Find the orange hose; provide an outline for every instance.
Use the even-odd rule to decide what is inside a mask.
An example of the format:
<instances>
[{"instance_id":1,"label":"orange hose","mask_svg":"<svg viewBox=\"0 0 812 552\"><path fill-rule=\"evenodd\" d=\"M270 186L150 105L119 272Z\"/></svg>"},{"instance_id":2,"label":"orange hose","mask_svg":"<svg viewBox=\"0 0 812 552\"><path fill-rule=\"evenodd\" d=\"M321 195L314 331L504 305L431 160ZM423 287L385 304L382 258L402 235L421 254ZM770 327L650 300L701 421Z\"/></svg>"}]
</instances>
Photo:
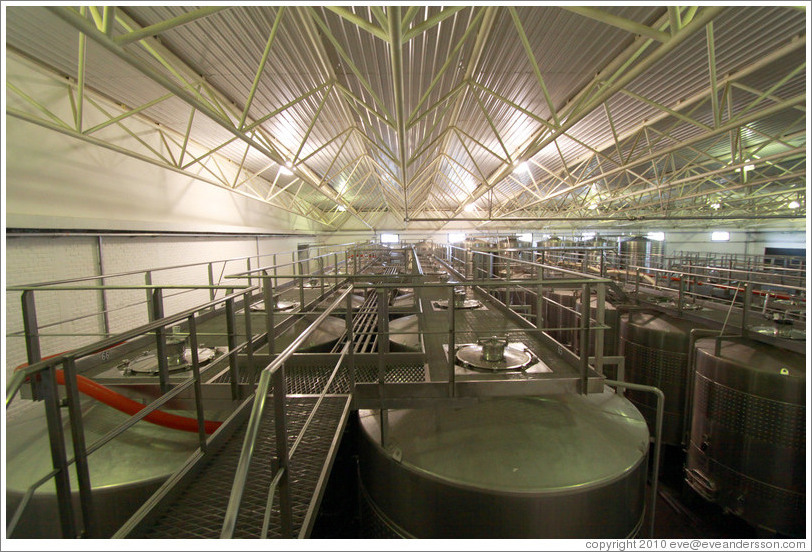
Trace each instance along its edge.
<instances>
[{"instance_id":1,"label":"orange hose","mask_svg":"<svg viewBox=\"0 0 812 552\"><path fill-rule=\"evenodd\" d=\"M145 406L83 376L76 374L77 390L109 406L132 416L144 408ZM198 432L197 419L172 414L160 411L155 411L145 416L144 420L167 428L192 432ZM209 434L214 432L223 423L219 421L211 421L205 420L204 425L205 433ZM64 372L60 369L56 369L57 384L65 385ZM63 352L45 357L41 360L55 357L67 353ZM28 362L15 367L15 371L28 366ZM111 348L120 344L111 345Z\"/></svg>"},{"instance_id":2,"label":"orange hose","mask_svg":"<svg viewBox=\"0 0 812 552\"><path fill-rule=\"evenodd\" d=\"M142 410L145 406L83 376L77 374L76 377L78 390L87 395L113 408L132 416ZM154 411L147 415L144 420L162 426L173 429L192 432L198 432L198 419L181 416L160 411ZM204 424L205 433L209 434L215 431L223 423L218 421L207 421ZM56 372L56 378L59 385L64 385L64 371L59 368Z\"/></svg>"}]
</instances>

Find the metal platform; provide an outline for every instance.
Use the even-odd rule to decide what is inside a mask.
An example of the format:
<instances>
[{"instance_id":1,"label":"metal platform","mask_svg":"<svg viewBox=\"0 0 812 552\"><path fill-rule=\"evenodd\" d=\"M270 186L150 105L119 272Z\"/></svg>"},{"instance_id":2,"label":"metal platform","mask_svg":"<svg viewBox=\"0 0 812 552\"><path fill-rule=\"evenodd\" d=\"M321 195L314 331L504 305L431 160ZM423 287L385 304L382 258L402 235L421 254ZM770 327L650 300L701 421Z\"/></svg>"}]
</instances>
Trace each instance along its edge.
<instances>
[{"instance_id":1,"label":"metal platform","mask_svg":"<svg viewBox=\"0 0 812 552\"><path fill-rule=\"evenodd\" d=\"M246 425L244 421L230 438L195 471L179 482L171 496L176 498L163 501L154 509L154 513L127 535L128 538L165 539L181 538L186 539L219 538L236 468L240 455ZM333 460L346 424L350 405L350 397L346 395L327 395L290 460L291 480L296 482L291 488L293 535L306 538L311 531ZM275 457L274 424L273 408L267 408L263 417L261 436L257 442L234 536L238 538L258 538L261 532L269 488L272 478L271 459ZM288 446L292 445L318 400L316 396L288 396L286 401ZM268 537L281 538L278 497L274 499L268 533Z\"/></svg>"}]
</instances>

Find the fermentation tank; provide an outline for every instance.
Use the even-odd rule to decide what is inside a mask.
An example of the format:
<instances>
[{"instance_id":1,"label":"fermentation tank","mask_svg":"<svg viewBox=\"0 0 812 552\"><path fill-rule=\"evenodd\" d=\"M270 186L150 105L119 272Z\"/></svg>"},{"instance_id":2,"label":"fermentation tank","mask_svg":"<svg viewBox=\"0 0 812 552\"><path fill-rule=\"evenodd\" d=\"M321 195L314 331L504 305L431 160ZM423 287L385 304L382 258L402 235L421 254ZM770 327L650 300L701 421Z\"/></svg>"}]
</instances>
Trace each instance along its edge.
<instances>
[{"instance_id":1,"label":"fermentation tank","mask_svg":"<svg viewBox=\"0 0 812 552\"><path fill-rule=\"evenodd\" d=\"M606 388L603 393L554 395L549 397L491 398L461 407L443 406L388 411L385 447L381 446L380 411L360 410L359 458L364 533L370 537L465 538L622 538L635 536L643 520L649 433L643 418L630 402Z\"/></svg>"},{"instance_id":2,"label":"fermentation tank","mask_svg":"<svg viewBox=\"0 0 812 552\"><path fill-rule=\"evenodd\" d=\"M170 475L189 457L199 444L198 433L165 428L142 420L88 457L97 537L110 537ZM7 448L5 489L7 504L7 523L11 519L29 487L53 469L50 452L47 427L43 407L23 409L9 416L6 425ZM50 479L35 492L26 508L12 537L17 538L61 538L60 520L54 482ZM85 442L90 446L130 417L94 400L86 400L82 407ZM81 518L76 471L71 467L71 486L75 516ZM73 456L67 412L62 415L68 459Z\"/></svg>"},{"instance_id":3,"label":"fermentation tank","mask_svg":"<svg viewBox=\"0 0 812 552\"><path fill-rule=\"evenodd\" d=\"M683 424L690 331L694 328L706 328L705 326L661 313L650 311L638 311L620 316L620 354L626 357L625 368L625 381L657 387L665 394L663 425L663 444L680 445L683 439ZM654 427L656 411L656 398L649 394L628 390L627 397L637 406L647 419L650 428Z\"/></svg>"},{"instance_id":4,"label":"fermentation tank","mask_svg":"<svg viewBox=\"0 0 812 552\"><path fill-rule=\"evenodd\" d=\"M298 352L328 352L346 332L346 320L335 316L327 316L322 322L307 338L298 348ZM307 327L311 325L315 317L306 317L296 321L291 328L276 337L275 346L277 352L281 351L295 340Z\"/></svg>"},{"instance_id":5,"label":"fermentation tank","mask_svg":"<svg viewBox=\"0 0 812 552\"><path fill-rule=\"evenodd\" d=\"M395 352L419 351L421 347L420 335L418 335L419 325L418 315L407 315L389 321L390 343L390 351Z\"/></svg>"},{"instance_id":6,"label":"fermentation tank","mask_svg":"<svg viewBox=\"0 0 812 552\"><path fill-rule=\"evenodd\" d=\"M574 309L576 302L576 290L555 288L542 291L543 296L546 297L543 308L544 318L543 327L548 328L575 328L579 323L573 311L567 309ZM575 330L551 330L547 332L555 339L564 345L570 347L574 344L575 334Z\"/></svg>"},{"instance_id":7,"label":"fermentation tank","mask_svg":"<svg viewBox=\"0 0 812 552\"><path fill-rule=\"evenodd\" d=\"M695 373L690 444L687 457L686 480L700 494L757 527L763 527L787 536L803 537L807 516L805 512L806 389L805 356L778 347L742 338L719 339L710 338L697 340L695 350Z\"/></svg>"},{"instance_id":8,"label":"fermentation tank","mask_svg":"<svg viewBox=\"0 0 812 552\"><path fill-rule=\"evenodd\" d=\"M620 261L624 267L636 266L654 268L659 268L661 255L663 254L662 242L656 240L652 240L643 236L637 236L619 241L618 245L620 257Z\"/></svg>"}]
</instances>

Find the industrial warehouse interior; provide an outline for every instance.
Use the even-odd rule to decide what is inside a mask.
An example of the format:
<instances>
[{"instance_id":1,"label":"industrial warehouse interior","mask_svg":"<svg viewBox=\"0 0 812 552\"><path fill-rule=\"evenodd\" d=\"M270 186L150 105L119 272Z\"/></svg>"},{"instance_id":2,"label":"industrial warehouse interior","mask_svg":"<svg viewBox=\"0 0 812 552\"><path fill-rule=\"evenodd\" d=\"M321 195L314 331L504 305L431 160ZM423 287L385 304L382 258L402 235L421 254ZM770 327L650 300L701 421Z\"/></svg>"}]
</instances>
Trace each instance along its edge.
<instances>
[{"instance_id":1,"label":"industrial warehouse interior","mask_svg":"<svg viewBox=\"0 0 812 552\"><path fill-rule=\"evenodd\" d=\"M312 539L280 546L315 549L437 546L453 549L674 549L679 544L798 549L810 548L806 286L809 5L805 2L646 5L641 3L426 4L132 3L122 6L3 2L3 245L3 549L88 549L88 539L132 539L126 546L196 549L213 546L198 539L238 539L217 548L260 547L244 539ZM382 543L378 539L423 539L413 546Z\"/></svg>"}]
</instances>

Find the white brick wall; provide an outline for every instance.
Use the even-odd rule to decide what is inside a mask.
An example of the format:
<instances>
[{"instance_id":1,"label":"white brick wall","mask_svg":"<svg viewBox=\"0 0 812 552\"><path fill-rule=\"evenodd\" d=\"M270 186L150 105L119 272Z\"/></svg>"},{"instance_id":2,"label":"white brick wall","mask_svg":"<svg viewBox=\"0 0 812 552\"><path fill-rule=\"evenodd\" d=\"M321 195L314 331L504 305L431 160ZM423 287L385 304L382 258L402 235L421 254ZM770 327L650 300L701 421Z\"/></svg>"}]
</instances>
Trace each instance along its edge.
<instances>
[{"instance_id":1,"label":"white brick wall","mask_svg":"<svg viewBox=\"0 0 812 552\"><path fill-rule=\"evenodd\" d=\"M294 250L298 244L312 242L309 237L204 236L127 236L107 235L102 237L102 258L105 274L110 274L213 261L214 283L241 285L247 280L220 279L221 275L245 271L247 260L221 262L231 258L271 254ZM35 237L23 235L8 235L6 241L7 258L6 271L7 285L22 285L98 274L98 238L94 236ZM41 330L43 334L56 333L71 335L42 337L42 355L47 356L96 341L102 337L101 297L98 291L42 291L35 294L38 321L41 325L88 315L92 317ZM147 322L146 293L142 290L107 290L105 294L112 333L122 332ZM207 264L197 266L153 272L153 284L180 285L201 285L209 282ZM182 290L165 290L165 315L178 312L210 300L208 289L186 292ZM6 334L22 331L23 327L19 292L6 292ZM24 338L7 336L4 349L7 374L26 359ZM144 285L144 274L140 272L134 275L105 279L105 285ZM272 264L272 256L251 260L251 268ZM278 254L277 262L289 262L290 255ZM219 290L216 295L221 298L226 291Z\"/></svg>"}]
</instances>

